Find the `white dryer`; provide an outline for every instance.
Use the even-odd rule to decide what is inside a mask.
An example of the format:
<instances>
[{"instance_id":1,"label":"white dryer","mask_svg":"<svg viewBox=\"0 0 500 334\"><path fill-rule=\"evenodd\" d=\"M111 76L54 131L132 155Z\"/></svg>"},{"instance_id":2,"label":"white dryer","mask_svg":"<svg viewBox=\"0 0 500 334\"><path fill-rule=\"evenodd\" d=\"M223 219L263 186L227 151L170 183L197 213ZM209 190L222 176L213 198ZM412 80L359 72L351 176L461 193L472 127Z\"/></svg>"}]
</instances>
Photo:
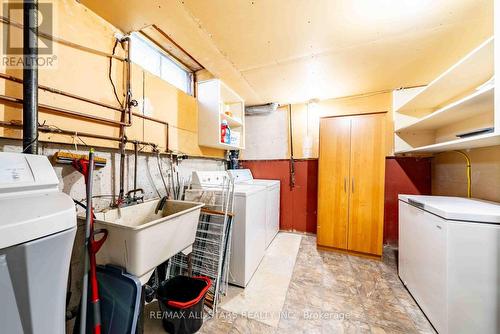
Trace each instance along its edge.
<instances>
[{"instance_id":1,"label":"white dryer","mask_svg":"<svg viewBox=\"0 0 500 334\"><path fill-rule=\"evenodd\" d=\"M243 287L247 285L261 261L264 255L266 246L265 242L266 202L266 186L240 185L235 184L234 191L234 200L233 209L234 213L231 243L229 282L236 285ZM203 202L210 198L214 198L220 194L222 190L222 183L230 177L226 171L195 171L192 178L191 189L186 191L186 200L195 200Z\"/></svg>"},{"instance_id":2,"label":"white dryer","mask_svg":"<svg viewBox=\"0 0 500 334\"><path fill-rule=\"evenodd\" d=\"M247 185L266 186L267 193L266 220L266 248L268 247L279 231L280 221L280 180L264 179L254 179L250 169L236 169L234 170L228 170L236 185Z\"/></svg>"}]
</instances>

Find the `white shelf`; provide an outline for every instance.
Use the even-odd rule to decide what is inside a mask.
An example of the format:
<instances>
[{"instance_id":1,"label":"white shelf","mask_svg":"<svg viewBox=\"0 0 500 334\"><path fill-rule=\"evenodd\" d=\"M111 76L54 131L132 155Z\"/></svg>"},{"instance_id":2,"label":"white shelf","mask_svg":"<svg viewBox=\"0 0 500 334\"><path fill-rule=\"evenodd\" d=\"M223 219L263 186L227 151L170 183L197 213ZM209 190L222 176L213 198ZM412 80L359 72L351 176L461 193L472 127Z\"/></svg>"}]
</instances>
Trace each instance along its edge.
<instances>
[{"instance_id":1,"label":"white shelf","mask_svg":"<svg viewBox=\"0 0 500 334\"><path fill-rule=\"evenodd\" d=\"M224 143L219 142L218 144L218 148L224 149L227 150L238 150L241 148L238 146L236 146Z\"/></svg>"},{"instance_id":2,"label":"white shelf","mask_svg":"<svg viewBox=\"0 0 500 334\"><path fill-rule=\"evenodd\" d=\"M423 153L434 153L453 150L458 150L492 146L500 145L500 133L490 133L488 134L479 135L467 138L463 138L454 140L415 148L407 150L403 150L395 152L395 154Z\"/></svg>"},{"instance_id":3,"label":"white shelf","mask_svg":"<svg viewBox=\"0 0 500 334\"><path fill-rule=\"evenodd\" d=\"M396 129L395 132L408 131L412 131L433 130L477 116L482 113L491 112L494 110L494 87L491 86L477 91L430 114L415 121L408 125Z\"/></svg>"},{"instance_id":4,"label":"white shelf","mask_svg":"<svg viewBox=\"0 0 500 334\"><path fill-rule=\"evenodd\" d=\"M494 105L500 96L494 86L495 66L494 61L495 55L494 40L492 36L473 50L425 87L403 89L393 91L394 121L394 134L395 154L429 154L453 150L461 150L500 145L500 109ZM467 133L490 127L494 129L492 133L480 134L466 138L456 138L458 133Z\"/></svg>"},{"instance_id":5,"label":"white shelf","mask_svg":"<svg viewBox=\"0 0 500 334\"><path fill-rule=\"evenodd\" d=\"M403 113L411 113L420 110L434 110L441 107L445 104L467 92L472 90L487 81L493 76L494 70L494 39L491 37L438 77L412 98L401 106L396 112Z\"/></svg>"},{"instance_id":6,"label":"white shelf","mask_svg":"<svg viewBox=\"0 0 500 334\"><path fill-rule=\"evenodd\" d=\"M245 131L244 106L244 100L239 96L219 79L210 79L212 80L201 81L197 83L198 88L197 92L198 108L198 144L201 146L216 148L226 150L237 150L244 149ZM240 134L240 144L237 146L221 142L221 124L223 120L226 120L231 130ZM233 117L226 115L225 111L231 112Z\"/></svg>"},{"instance_id":7,"label":"white shelf","mask_svg":"<svg viewBox=\"0 0 500 334\"><path fill-rule=\"evenodd\" d=\"M241 127L243 125L241 121L237 120L234 118L230 116L225 114L226 113L220 113L221 117L221 120L226 120L229 126L229 127L233 128L237 127Z\"/></svg>"}]
</instances>

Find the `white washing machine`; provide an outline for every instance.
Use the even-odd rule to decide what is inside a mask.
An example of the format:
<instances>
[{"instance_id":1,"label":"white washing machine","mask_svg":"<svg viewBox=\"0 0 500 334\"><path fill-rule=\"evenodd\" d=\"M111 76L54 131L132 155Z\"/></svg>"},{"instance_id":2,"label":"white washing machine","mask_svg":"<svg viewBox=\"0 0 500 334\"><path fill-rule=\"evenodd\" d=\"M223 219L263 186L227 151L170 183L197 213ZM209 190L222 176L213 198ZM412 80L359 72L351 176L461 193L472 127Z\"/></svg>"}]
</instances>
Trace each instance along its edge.
<instances>
[{"instance_id":1,"label":"white washing machine","mask_svg":"<svg viewBox=\"0 0 500 334\"><path fill-rule=\"evenodd\" d=\"M44 333L63 334L66 328L66 290L72 249L76 231L76 211L72 198L58 190L59 181L46 156L0 152L0 211L2 216L0 222L0 332L5 333L46 334Z\"/></svg>"},{"instance_id":2,"label":"white washing machine","mask_svg":"<svg viewBox=\"0 0 500 334\"><path fill-rule=\"evenodd\" d=\"M265 234L266 228L265 224L266 220L266 186L239 185L235 185L234 190L233 223L230 262L229 282L242 287L246 286L255 272L263 257L266 249ZM211 198L219 196L222 191L222 183L227 181L229 177L228 173L224 171L195 171L192 178L191 189L186 191L186 200L193 200L203 202L209 202Z\"/></svg>"},{"instance_id":3,"label":"white washing machine","mask_svg":"<svg viewBox=\"0 0 500 334\"><path fill-rule=\"evenodd\" d=\"M435 196L399 195L399 276L438 332L442 334L463 334L472 333L493 334L500 333L500 204L473 199L455 197Z\"/></svg>"},{"instance_id":4,"label":"white washing machine","mask_svg":"<svg viewBox=\"0 0 500 334\"><path fill-rule=\"evenodd\" d=\"M262 179L254 179L250 169L236 169L234 170L228 170L228 172L237 185L247 185L266 186L267 193L266 220L266 248L269 246L279 231L280 221L280 180Z\"/></svg>"}]
</instances>

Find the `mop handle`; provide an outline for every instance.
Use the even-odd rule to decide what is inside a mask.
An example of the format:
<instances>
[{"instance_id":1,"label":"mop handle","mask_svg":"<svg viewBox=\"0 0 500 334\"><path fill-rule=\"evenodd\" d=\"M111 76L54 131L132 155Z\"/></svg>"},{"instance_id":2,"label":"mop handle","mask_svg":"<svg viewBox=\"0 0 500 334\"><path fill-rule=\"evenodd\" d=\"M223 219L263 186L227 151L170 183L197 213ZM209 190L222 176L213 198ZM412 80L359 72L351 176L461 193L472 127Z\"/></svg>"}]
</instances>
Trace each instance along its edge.
<instances>
[{"instance_id":1,"label":"mop handle","mask_svg":"<svg viewBox=\"0 0 500 334\"><path fill-rule=\"evenodd\" d=\"M93 249L94 241L94 217L92 203L92 195L90 195L87 202L87 208L90 208L89 231L89 243L87 248L90 259L90 274L91 296L91 301L93 316L93 334L100 334L101 332L100 305L99 301L98 286L96 270L96 262L95 253ZM92 148L89 153L89 157L88 174L87 178L90 191L90 194L92 194L92 185L94 166L94 151Z\"/></svg>"},{"instance_id":2,"label":"mop handle","mask_svg":"<svg viewBox=\"0 0 500 334\"><path fill-rule=\"evenodd\" d=\"M92 189L92 182L89 182L89 175L88 171L85 167L81 160L76 160L78 161L73 161L73 164L77 170L78 170L84 175L84 179L86 187L86 203L87 201L86 209L85 230L84 253L84 268L82 286L82 293L80 313L80 319L79 334L86 334L87 303L88 285L89 257L88 249L90 236L90 218L92 213L91 209ZM89 161L92 154L93 154L92 149L89 153Z\"/></svg>"}]
</instances>

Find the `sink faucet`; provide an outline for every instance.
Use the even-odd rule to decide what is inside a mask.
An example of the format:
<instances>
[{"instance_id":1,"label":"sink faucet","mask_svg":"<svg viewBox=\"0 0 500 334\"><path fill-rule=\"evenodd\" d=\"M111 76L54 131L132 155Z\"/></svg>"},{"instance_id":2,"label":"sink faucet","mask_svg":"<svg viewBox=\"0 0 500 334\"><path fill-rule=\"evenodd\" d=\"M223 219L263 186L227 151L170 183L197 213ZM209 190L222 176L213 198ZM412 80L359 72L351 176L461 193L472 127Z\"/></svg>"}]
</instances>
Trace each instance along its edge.
<instances>
[{"instance_id":1,"label":"sink faucet","mask_svg":"<svg viewBox=\"0 0 500 334\"><path fill-rule=\"evenodd\" d=\"M165 196L161 198L158 203L155 210L155 214L158 214L159 211L163 211L164 208L169 197Z\"/></svg>"},{"instance_id":2,"label":"sink faucet","mask_svg":"<svg viewBox=\"0 0 500 334\"><path fill-rule=\"evenodd\" d=\"M139 203L140 202L144 202L144 191L142 188L139 188L128 191L123 201L123 206L127 206ZM137 193L141 193L138 197Z\"/></svg>"}]
</instances>

